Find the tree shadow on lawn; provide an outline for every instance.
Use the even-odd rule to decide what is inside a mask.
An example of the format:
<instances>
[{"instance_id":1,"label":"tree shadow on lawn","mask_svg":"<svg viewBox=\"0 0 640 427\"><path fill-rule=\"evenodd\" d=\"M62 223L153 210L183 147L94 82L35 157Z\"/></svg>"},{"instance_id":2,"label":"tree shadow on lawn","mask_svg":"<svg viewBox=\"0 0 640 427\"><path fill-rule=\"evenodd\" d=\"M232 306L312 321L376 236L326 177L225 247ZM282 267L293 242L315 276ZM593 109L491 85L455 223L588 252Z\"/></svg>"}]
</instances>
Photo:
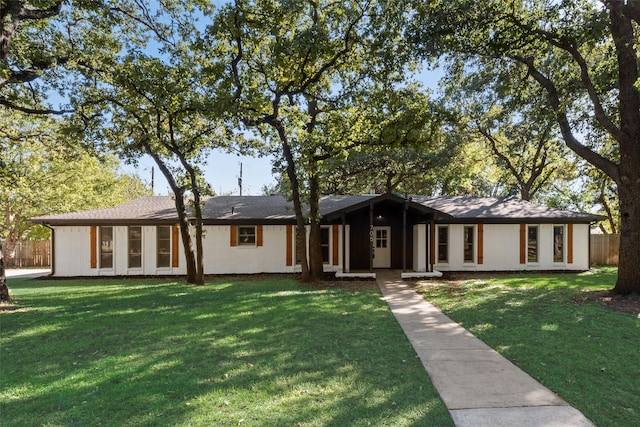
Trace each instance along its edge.
<instances>
[{"instance_id":1,"label":"tree shadow on lawn","mask_svg":"<svg viewBox=\"0 0 640 427\"><path fill-rule=\"evenodd\" d=\"M640 320L637 316L616 312L597 302L575 303L574 296L598 289L609 289L615 281L615 273L605 272L600 274L503 275L490 277L460 278L456 281L424 282L414 286L431 302L439 306L446 314L580 410L597 425L634 425L640 415L637 411L640 406L640 367L636 350L640 347Z\"/></svg>"},{"instance_id":2,"label":"tree shadow on lawn","mask_svg":"<svg viewBox=\"0 0 640 427\"><path fill-rule=\"evenodd\" d=\"M201 287L143 281L130 287L110 280L90 284L95 293L61 282L43 295L15 293L30 311L1 317L3 331L0 400L4 420L13 424L148 425L297 425L391 425L402 423L409 425L450 424L450 418L411 347L376 292L300 289L293 281L216 283ZM79 292L65 293L71 287Z\"/></svg>"}]
</instances>

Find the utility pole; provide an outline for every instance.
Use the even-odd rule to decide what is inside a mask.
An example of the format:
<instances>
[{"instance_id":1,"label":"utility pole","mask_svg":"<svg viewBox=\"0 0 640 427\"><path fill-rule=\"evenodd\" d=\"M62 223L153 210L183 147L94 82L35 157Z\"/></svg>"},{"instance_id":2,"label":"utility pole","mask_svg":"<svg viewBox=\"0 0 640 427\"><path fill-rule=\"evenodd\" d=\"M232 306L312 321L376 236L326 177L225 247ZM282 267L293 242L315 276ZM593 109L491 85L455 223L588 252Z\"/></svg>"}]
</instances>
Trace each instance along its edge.
<instances>
[{"instance_id":1,"label":"utility pole","mask_svg":"<svg viewBox=\"0 0 640 427\"><path fill-rule=\"evenodd\" d=\"M238 178L239 194L241 197L242 195L242 162L240 162L240 173Z\"/></svg>"},{"instance_id":2,"label":"utility pole","mask_svg":"<svg viewBox=\"0 0 640 427\"><path fill-rule=\"evenodd\" d=\"M154 193L154 166L152 166L151 173L151 187L152 195L156 195Z\"/></svg>"}]
</instances>

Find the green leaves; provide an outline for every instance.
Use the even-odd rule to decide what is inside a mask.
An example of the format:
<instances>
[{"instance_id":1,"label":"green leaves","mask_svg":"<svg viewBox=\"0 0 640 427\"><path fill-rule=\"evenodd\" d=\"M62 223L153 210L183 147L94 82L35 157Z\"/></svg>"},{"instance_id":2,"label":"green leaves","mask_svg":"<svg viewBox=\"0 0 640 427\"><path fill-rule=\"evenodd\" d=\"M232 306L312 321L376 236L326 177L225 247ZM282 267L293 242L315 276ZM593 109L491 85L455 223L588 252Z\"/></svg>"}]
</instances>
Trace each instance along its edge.
<instances>
[{"instance_id":1,"label":"green leaves","mask_svg":"<svg viewBox=\"0 0 640 427\"><path fill-rule=\"evenodd\" d=\"M115 206L150 192L137 177L120 174L118 161L112 156L97 157L73 144L65 143L65 137L60 132L60 119L26 117L22 114L0 111L3 123L12 123L11 127L0 131L0 162L4 166L0 170L0 203L5 214L0 218L0 237L12 243L25 237L32 225L26 222L28 218L40 215Z\"/></svg>"}]
</instances>

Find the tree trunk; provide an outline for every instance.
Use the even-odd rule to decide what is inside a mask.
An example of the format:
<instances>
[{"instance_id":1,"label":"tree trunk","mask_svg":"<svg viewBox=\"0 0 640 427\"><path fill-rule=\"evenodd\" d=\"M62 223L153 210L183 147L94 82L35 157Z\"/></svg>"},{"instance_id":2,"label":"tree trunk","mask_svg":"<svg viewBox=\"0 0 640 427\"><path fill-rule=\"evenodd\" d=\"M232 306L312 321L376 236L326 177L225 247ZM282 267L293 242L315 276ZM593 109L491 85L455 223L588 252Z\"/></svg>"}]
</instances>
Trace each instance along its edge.
<instances>
[{"instance_id":1,"label":"tree trunk","mask_svg":"<svg viewBox=\"0 0 640 427\"><path fill-rule=\"evenodd\" d=\"M610 9L611 31L616 48L619 82L618 98L620 122L620 132L618 136L620 158L619 163L619 173L617 181L620 206L620 242L618 276L614 291L620 294L640 293L640 100L637 84L639 79L638 56L636 49L637 40L634 31L634 24L624 9L626 2L617 1L607 2Z\"/></svg>"},{"instance_id":2,"label":"tree trunk","mask_svg":"<svg viewBox=\"0 0 640 427\"><path fill-rule=\"evenodd\" d=\"M203 233L202 209L200 189L198 185L197 173L184 156L177 153L183 166L188 172L191 185L191 190L194 198L193 202L195 221L196 240L195 267L195 273L193 281L188 282L197 285L204 285L203 245L202 241Z\"/></svg>"},{"instance_id":3,"label":"tree trunk","mask_svg":"<svg viewBox=\"0 0 640 427\"><path fill-rule=\"evenodd\" d=\"M6 283L6 278L4 264L4 253L2 243L0 240L0 303L9 303L12 301L10 297L9 290Z\"/></svg>"},{"instance_id":4,"label":"tree trunk","mask_svg":"<svg viewBox=\"0 0 640 427\"><path fill-rule=\"evenodd\" d=\"M4 265L8 267L17 267L16 262L16 252L17 242L13 240L10 236L7 236L3 247L4 261Z\"/></svg>"},{"instance_id":5,"label":"tree trunk","mask_svg":"<svg viewBox=\"0 0 640 427\"><path fill-rule=\"evenodd\" d=\"M520 189L521 199L525 201L531 201L532 195L531 197L530 188L527 187L529 186L520 186Z\"/></svg>"},{"instance_id":6,"label":"tree trunk","mask_svg":"<svg viewBox=\"0 0 640 427\"><path fill-rule=\"evenodd\" d=\"M193 284L200 285L204 285L204 275L203 252L203 242L202 244L203 231L202 210L199 192L194 190L194 201L195 219L196 241L196 275Z\"/></svg>"},{"instance_id":7,"label":"tree trunk","mask_svg":"<svg viewBox=\"0 0 640 427\"><path fill-rule=\"evenodd\" d=\"M15 267L16 264L15 259L15 250L17 243L15 236L18 223L21 221L21 215L18 213L12 212L10 200L6 200L5 205L5 222L7 230L3 247L3 251L4 265L8 267Z\"/></svg>"},{"instance_id":8,"label":"tree trunk","mask_svg":"<svg viewBox=\"0 0 640 427\"><path fill-rule=\"evenodd\" d=\"M187 275L187 283L195 284L197 280L196 260L192 240L190 233L190 226L183 195L181 194L175 196L176 209L178 213L181 236L185 252Z\"/></svg>"},{"instance_id":9,"label":"tree trunk","mask_svg":"<svg viewBox=\"0 0 640 427\"><path fill-rule=\"evenodd\" d=\"M620 205L620 242L619 253L618 276L614 292L624 295L635 293L640 294L640 173L640 152L635 157L635 165L626 165L626 171L621 171L621 181L618 185L618 190Z\"/></svg>"},{"instance_id":10,"label":"tree trunk","mask_svg":"<svg viewBox=\"0 0 640 427\"><path fill-rule=\"evenodd\" d=\"M313 174L310 179L309 206L310 227L309 248L310 276L311 280L322 280L323 276L323 263L321 241L321 229L319 221L319 186L317 174Z\"/></svg>"},{"instance_id":11,"label":"tree trunk","mask_svg":"<svg viewBox=\"0 0 640 427\"><path fill-rule=\"evenodd\" d=\"M296 238L296 251L297 257L300 261L301 265L301 281L308 282L311 278L306 251L306 234L305 223L299 189L299 183L295 169L295 162L291 148L288 143L287 137L283 125L278 122L274 122L273 125L278 132L287 164L287 172L291 185L292 196L297 227Z\"/></svg>"},{"instance_id":12,"label":"tree trunk","mask_svg":"<svg viewBox=\"0 0 640 427\"><path fill-rule=\"evenodd\" d=\"M184 189L178 185L170 171L159 156L152 150L148 143L143 141L141 144L147 154L151 156L163 174L174 193L176 210L178 215L181 235L185 254L187 275L187 283L196 283L197 278L196 261L194 250L189 228L189 220L184 199Z\"/></svg>"}]
</instances>

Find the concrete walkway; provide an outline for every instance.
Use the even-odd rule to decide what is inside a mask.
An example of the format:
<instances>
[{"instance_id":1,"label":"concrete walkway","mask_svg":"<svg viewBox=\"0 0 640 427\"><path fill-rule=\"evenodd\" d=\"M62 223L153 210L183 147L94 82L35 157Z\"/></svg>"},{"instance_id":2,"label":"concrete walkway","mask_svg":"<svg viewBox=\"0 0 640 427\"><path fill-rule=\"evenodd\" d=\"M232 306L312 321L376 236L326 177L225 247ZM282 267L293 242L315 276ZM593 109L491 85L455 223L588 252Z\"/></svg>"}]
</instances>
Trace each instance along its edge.
<instances>
[{"instance_id":1,"label":"concrete walkway","mask_svg":"<svg viewBox=\"0 0 640 427\"><path fill-rule=\"evenodd\" d=\"M538 427L580 427L593 425L584 415L445 315L402 281L398 272L381 271L377 273L377 282L385 299L415 350L450 413L457 427L499 427L503 426Z\"/></svg>"}]
</instances>

